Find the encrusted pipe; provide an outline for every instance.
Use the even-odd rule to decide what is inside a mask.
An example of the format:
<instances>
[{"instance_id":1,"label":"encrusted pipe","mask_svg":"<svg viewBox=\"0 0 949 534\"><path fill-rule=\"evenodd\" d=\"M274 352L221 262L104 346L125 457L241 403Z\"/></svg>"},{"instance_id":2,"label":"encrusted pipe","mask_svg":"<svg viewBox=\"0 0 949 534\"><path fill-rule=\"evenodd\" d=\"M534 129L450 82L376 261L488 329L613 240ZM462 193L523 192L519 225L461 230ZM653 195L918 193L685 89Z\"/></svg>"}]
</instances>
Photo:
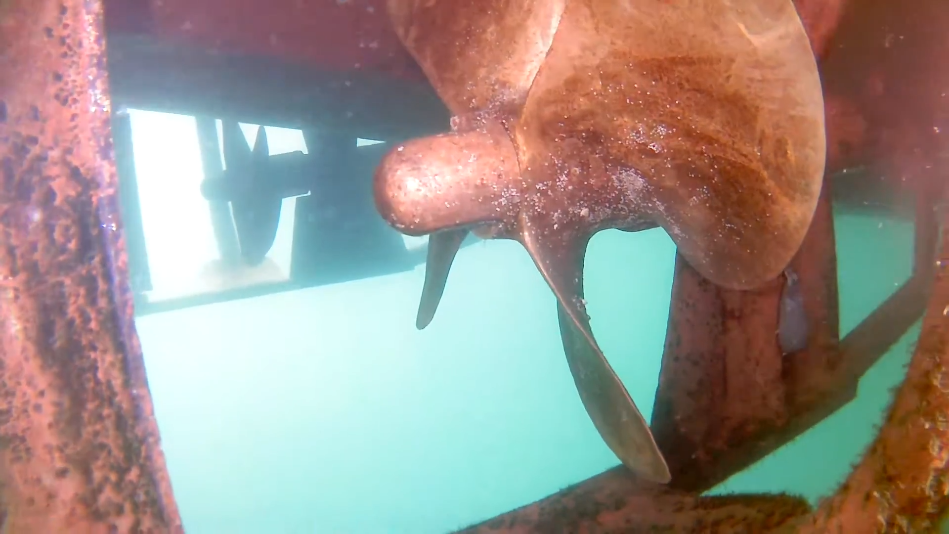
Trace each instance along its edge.
<instances>
[{"instance_id":1,"label":"encrusted pipe","mask_svg":"<svg viewBox=\"0 0 949 534\"><path fill-rule=\"evenodd\" d=\"M100 0L0 0L0 532L14 534L93 533L183 533L161 449L138 338L135 332L111 146L110 107Z\"/></svg>"}]
</instances>

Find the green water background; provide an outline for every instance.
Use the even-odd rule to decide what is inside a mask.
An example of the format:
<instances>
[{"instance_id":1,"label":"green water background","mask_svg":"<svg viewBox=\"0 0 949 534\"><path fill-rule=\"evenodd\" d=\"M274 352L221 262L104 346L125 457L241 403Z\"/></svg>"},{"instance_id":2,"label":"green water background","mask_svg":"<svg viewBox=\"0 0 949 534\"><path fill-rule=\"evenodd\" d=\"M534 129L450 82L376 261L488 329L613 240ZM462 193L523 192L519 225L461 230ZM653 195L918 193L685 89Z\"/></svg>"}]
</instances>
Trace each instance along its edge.
<instances>
[{"instance_id":1,"label":"green water background","mask_svg":"<svg viewBox=\"0 0 949 534\"><path fill-rule=\"evenodd\" d=\"M618 464L600 439L579 401L560 345L554 298L520 245L502 240L463 249L453 269L441 308L430 328L418 333L413 324L424 271L146 316L137 320L164 448L181 514L188 534L379 533L444 533L519 507ZM586 291L594 331L606 354L648 419L657 383L672 285L674 245L661 230L637 233L603 232L595 237L587 254ZM901 377L918 333L918 324L864 377L856 400L807 434L717 488L716 492L789 491L816 501L837 486L867 446ZM907 280L912 266L912 222L840 213L836 215L842 336Z\"/></svg>"}]
</instances>

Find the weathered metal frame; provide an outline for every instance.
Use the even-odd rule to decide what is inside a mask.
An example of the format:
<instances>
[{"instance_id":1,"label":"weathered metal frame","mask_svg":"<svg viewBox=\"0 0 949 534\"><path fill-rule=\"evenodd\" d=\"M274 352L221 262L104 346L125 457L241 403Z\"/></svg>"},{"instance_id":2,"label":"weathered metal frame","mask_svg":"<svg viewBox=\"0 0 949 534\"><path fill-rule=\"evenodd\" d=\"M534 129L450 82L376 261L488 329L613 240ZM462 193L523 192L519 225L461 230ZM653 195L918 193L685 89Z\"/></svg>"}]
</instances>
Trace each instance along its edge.
<instances>
[{"instance_id":1,"label":"weathered metal frame","mask_svg":"<svg viewBox=\"0 0 949 534\"><path fill-rule=\"evenodd\" d=\"M0 504L3 533L183 532L161 447L139 342L135 331L110 132L110 103L101 2L73 0L11 0L0 3Z\"/></svg>"},{"instance_id":2,"label":"weathered metal frame","mask_svg":"<svg viewBox=\"0 0 949 534\"><path fill-rule=\"evenodd\" d=\"M0 504L4 532L183 532L164 460L133 319L109 122L111 106L99 1L8 0L0 5L0 310ZM945 198L944 182L932 176L917 208L917 257L913 278L841 342L835 345L833 328L819 332L817 346L779 374L785 391L784 404L762 403L771 413L758 413L760 421L783 424L770 440L742 425L724 424L683 451L702 452L692 464L691 455L673 451L669 461L679 476L674 488L647 487L620 471L609 472L538 503L473 528L480 532L570 531L615 532L648 529L772 530L784 527L806 532L928 529L947 508L949 466L949 318L949 232L942 232L938 255L932 254L939 239L936 203ZM802 500L785 496L699 497L695 494L764 455L850 400L859 377L926 309L922 333L907 374L879 436L840 490L811 516ZM837 274L826 248L832 235L826 194L813 229L795 265L801 270L810 315L835 291L826 277ZM680 262L676 277L677 291L698 292L711 301L754 308L775 298L776 286L741 296L701 285ZM664 369L657 406L686 402L692 389L679 387L688 375ZM730 353L725 358L765 360L766 353ZM682 428L656 429L659 439L671 440ZM724 422L737 420L724 402L718 416ZM794 373L795 365L817 366L822 372ZM690 321L673 312L671 330ZM743 319L743 329L755 335L763 324L751 329ZM694 468L697 476L681 475Z\"/></svg>"},{"instance_id":3,"label":"weathered metal frame","mask_svg":"<svg viewBox=\"0 0 949 534\"><path fill-rule=\"evenodd\" d=\"M949 402L949 377L935 377L949 359L949 233L939 229L949 227L949 212L940 217L938 209L947 188L934 176L920 191L916 220L916 260L911 278L838 343L833 337L836 332L836 266L830 209L826 191L805 244L793 263L802 280L807 308L815 329L810 350L783 359L772 347L777 317L766 310L777 309L779 285L752 292L732 292L711 286L681 261L677 261L670 326L652 425L674 475L672 486L660 487L636 481L622 465L532 504L466 529L465 533L543 532L554 523L571 532L637 532L652 528L674 532L768 532L801 524L806 532L839 532L825 529L831 524L845 532L883 532L877 527L902 524L931 525L948 505L944 490L934 487L923 505L917 492L925 486L907 487L903 481L922 477L911 469L927 469L929 482L948 489L946 455L932 444L949 443L949 424L941 408L932 409L916 397L924 390L930 403ZM774 451L853 400L860 377L925 314L923 330L909 370L884 427L865 458L841 489L811 517L809 506L799 498L779 494L697 497L703 492ZM845 520L835 502L851 507L864 498L874 506L882 506L879 526L851 508ZM698 389L689 386L700 380L703 388L716 390L716 381L727 379L742 383L725 394L694 399ZM706 417L703 432L689 436L689 418ZM931 455L920 455L919 442L929 439ZM909 411L926 412L908 421L902 413ZM741 318L735 324L722 326L728 316ZM867 479L869 471L883 473L882 478ZM905 472L896 471L894 465L910 465ZM890 503L898 492L906 501ZM855 479L864 487L856 494ZM691 347L683 338L692 335Z\"/></svg>"}]
</instances>

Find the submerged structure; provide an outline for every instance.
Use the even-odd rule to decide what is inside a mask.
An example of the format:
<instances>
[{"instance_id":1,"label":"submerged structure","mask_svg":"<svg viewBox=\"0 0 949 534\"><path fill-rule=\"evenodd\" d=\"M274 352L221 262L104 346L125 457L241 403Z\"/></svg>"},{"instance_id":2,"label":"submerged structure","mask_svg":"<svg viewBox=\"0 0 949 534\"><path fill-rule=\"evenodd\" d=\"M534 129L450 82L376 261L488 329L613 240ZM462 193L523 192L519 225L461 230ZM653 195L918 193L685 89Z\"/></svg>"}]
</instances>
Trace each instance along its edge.
<instances>
[{"instance_id":1,"label":"submerged structure","mask_svg":"<svg viewBox=\"0 0 949 534\"><path fill-rule=\"evenodd\" d=\"M939 0L918 0L901 8L881 0L752 2L730 13L714 2L438 1L390 0L387 5L395 49L402 42L453 115L452 133L403 143L383 159L376 173L374 199L386 221L407 233L432 234L419 328L431 321L464 231L521 240L558 297L563 342L583 400L604 438L626 465L468 530L472 532L618 532L656 529L677 532L915 532L931 530L949 505L949 377L949 242L946 180L949 72L939 61L949 53L949 9ZM158 436L133 315L133 297L113 149L110 62L118 62L100 2L10 0L0 5L0 372L0 505L4 532L183 532ZM679 245L666 345L653 419L647 426L596 346L586 321L580 280L585 242L599 228L637 230L657 225L666 229ZM877 438L845 483L814 511L801 499L784 495L704 497L700 494L789 441L853 399L861 376L921 316L924 323L912 362ZM831 201L905 212L915 219L915 268L911 279L842 340L838 331L837 269ZM380 130L380 137L398 141L437 133L435 114L412 132ZM857 168L885 171L896 182L861 181ZM394 70L421 79L405 65Z\"/></svg>"}]
</instances>

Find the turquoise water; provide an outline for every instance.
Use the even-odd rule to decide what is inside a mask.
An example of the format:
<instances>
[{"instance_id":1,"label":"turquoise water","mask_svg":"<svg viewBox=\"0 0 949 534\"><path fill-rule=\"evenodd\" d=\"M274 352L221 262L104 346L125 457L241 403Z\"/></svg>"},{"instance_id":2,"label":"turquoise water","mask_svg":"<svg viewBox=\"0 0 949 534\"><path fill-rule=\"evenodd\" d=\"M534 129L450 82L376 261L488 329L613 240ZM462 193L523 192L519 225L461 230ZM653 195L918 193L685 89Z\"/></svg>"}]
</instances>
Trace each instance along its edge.
<instances>
[{"instance_id":1,"label":"turquoise water","mask_svg":"<svg viewBox=\"0 0 949 534\"><path fill-rule=\"evenodd\" d=\"M524 250L517 243L500 241L475 245L460 252L440 310L430 328L418 333L413 324L424 271L145 316L137 320L168 466L188 534L373 533L443 533L522 506L619 463L602 442L579 401L560 345L554 298ZM609 359L648 418L657 382L672 285L674 245L661 230L637 233L603 232L593 240L587 258L586 287L594 331ZM857 400L796 441L720 486L716 491L790 491L815 500L835 488L870 440L893 388L903 376L917 326L864 378ZM842 335L851 329L910 275L912 254L912 223L853 215L837 215Z\"/></svg>"}]
</instances>

